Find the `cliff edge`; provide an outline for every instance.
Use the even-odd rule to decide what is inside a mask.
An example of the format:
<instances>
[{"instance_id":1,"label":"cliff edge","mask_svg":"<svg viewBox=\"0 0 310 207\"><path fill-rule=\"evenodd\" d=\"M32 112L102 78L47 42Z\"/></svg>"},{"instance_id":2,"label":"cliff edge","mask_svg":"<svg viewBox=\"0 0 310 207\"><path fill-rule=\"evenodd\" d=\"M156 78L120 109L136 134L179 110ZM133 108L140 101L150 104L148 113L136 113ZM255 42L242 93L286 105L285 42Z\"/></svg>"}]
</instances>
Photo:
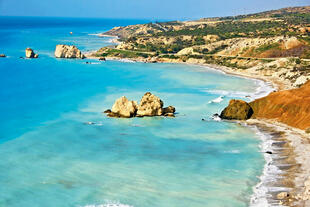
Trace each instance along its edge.
<instances>
[{"instance_id":1,"label":"cliff edge","mask_svg":"<svg viewBox=\"0 0 310 207\"><path fill-rule=\"evenodd\" d=\"M310 128L310 80L303 85L299 88L295 89L276 92L270 93L268 96L261 98L249 103L253 110L253 114L250 118L260 118L275 119L278 121L294 127L299 128L304 130Z\"/></svg>"}]
</instances>

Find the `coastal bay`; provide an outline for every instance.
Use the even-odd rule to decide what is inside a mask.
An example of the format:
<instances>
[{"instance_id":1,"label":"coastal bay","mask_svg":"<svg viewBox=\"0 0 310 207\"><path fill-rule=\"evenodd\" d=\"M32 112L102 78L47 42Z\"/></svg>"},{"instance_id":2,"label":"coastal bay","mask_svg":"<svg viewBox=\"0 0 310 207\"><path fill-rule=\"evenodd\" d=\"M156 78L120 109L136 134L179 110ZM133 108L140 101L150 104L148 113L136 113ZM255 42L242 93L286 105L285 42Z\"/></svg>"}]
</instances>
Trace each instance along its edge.
<instances>
[{"instance_id":1,"label":"coastal bay","mask_svg":"<svg viewBox=\"0 0 310 207\"><path fill-rule=\"evenodd\" d=\"M57 30L59 36L49 39L48 28L41 34L38 30L26 29L29 33L45 40L47 44L33 45L32 41L15 31L15 40L23 41L40 55L38 59L19 59L20 53L24 53L24 48L7 41L8 57L0 62L4 79L3 86L6 90L1 92L2 103L1 157L0 165L3 170L0 175L1 183L6 183L1 188L1 204L13 206L34 206L43 204L49 206L94 206L98 205L133 206L169 206L173 205L186 206L224 205L228 202L233 206L248 206L253 192L253 187L257 184L265 163L260 147L260 135L248 127L233 123L212 121L211 116L225 107L230 98L242 98L246 100L255 93L261 94L266 85L262 82L224 74L211 68L168 63L150 64L135 62L59 59L55 59L53 55L56 44L69 43L77 45L82 51L93 50L100 45L109 43L109 39L102 39L87 33L99 32L100 26L92 30L85 28L70 29L76 36L67 34L63 28ZM115 100L123 95L137 101L147 91L151 91L163 99L166 104L175 106L177 110L176 118L157 117L125 120L107 118L101 112L112 105ZM221 103L208 103L221 96L224 96ZM84 124L90 121L97 124L91 125ZM84 64L88 61L92 64Z\"/></svg>"}]
</instances>

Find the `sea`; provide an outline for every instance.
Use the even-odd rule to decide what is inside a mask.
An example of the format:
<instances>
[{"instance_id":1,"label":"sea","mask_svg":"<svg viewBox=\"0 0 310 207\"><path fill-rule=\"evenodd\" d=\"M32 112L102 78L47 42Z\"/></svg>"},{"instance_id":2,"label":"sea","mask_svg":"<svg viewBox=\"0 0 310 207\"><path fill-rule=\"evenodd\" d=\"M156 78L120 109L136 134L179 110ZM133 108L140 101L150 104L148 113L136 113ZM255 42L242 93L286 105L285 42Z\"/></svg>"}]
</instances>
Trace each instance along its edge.
<instances>
[{"instance_id":1,"label":"sea","mask_svg":"<svg viewBox=\"0 0 310 207\"><path fill-rule=\"evenodd\" d=\"M0 207L175 207L240 207L252 205L251 201L262 176L266 161L262 149L262 135L254 128L239 123L212 119L212 115L221 112L231 99L242 99L248 101L264 95L272 88L262 81L233 76L205 66L167 63L149 63L109 60L104 62L93 59L55 59L54 52L57 44L75 45L84 53L100 49L105 46L113 45L113 37L106 37L97 35L114 27L151 22L147 20L123 19L107 19L39 17L0 17L0 53L4 53L8 57L0 59ZM172 105L176 107L176 118L152 117L124 119L120 118L109 118L101 112L111 108L117 98L124 96L131 100L139 101L146 92L150 92L161 98L166 106ZM25 59L25 50L29 46L40 56L36 59Z\"/></svg>"}]
</instances>

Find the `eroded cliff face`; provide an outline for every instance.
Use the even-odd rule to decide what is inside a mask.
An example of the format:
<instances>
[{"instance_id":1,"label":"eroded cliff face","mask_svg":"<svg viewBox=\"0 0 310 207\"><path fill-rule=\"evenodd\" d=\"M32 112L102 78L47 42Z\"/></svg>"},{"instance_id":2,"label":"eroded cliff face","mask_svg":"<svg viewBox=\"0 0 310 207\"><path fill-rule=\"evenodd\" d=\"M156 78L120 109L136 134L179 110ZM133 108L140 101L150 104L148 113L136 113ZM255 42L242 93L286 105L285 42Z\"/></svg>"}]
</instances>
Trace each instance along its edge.
<instances>
[{"instance_id":1,"label":"eroded cliff face","mask_svg":"<svg viewBox=\"0 0 310 207\"><path fill-rule=\"evenodd\" d=\"M296 89L274 92L265 97L261 98L249 103L253 109L254 113L251 118L261 118L274 119L278 121L294 127L302 129L306 129L310 128L310 81L309 81L298 89Z\"/></svg>"}]
</instances>

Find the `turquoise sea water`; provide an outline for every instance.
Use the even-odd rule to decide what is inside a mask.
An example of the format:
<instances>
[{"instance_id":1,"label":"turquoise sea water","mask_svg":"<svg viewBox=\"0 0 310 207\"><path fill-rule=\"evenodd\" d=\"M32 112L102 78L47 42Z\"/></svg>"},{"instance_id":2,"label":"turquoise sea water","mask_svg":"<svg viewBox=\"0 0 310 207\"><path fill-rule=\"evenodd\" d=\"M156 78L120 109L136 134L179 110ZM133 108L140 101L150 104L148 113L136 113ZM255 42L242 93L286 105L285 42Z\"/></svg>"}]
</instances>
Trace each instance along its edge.
<instances>
[{"instance_id":1,"label":"turquoise sea water","mask_svg":"<svg viewBox=\"0 0 310 207\"><path fill-rule=\"evenodd\" d=\"M141 20L34 18L16 18L0 17L0 53L5 53L9 58L0 58L0 206L9 207L65 207L96 206L177 207L223 206L236 207L249 205L253 187L257 184L265 162L259 148L260 139L253 130L234 123L213 121L210 116L221 111L231 98L242 98L256 91L259 85L257 81L226 75L220 72L202 67L177 64L152 64L110 61L54 59L53 54L56 44L76 44L82 51L94 50L109 44L109 38L89 35L105 31L115 26L148 22ZM114 100L124 95L133 100L139 100L147 90L159 96L166 105L174 105L178 113L176 118L155 117L151 118L116 119L108 118L101 112L112 106ZM32 47L39 55L38 59L18 59L23 55L26 47ZM224 101L218 103L208 103L224 94ZM98 125L84 125L89 121L96 122ZM94 64L84 64L90 61ZM75 35L68 35L72 31Z\"/></svg>"}]
</instances>

